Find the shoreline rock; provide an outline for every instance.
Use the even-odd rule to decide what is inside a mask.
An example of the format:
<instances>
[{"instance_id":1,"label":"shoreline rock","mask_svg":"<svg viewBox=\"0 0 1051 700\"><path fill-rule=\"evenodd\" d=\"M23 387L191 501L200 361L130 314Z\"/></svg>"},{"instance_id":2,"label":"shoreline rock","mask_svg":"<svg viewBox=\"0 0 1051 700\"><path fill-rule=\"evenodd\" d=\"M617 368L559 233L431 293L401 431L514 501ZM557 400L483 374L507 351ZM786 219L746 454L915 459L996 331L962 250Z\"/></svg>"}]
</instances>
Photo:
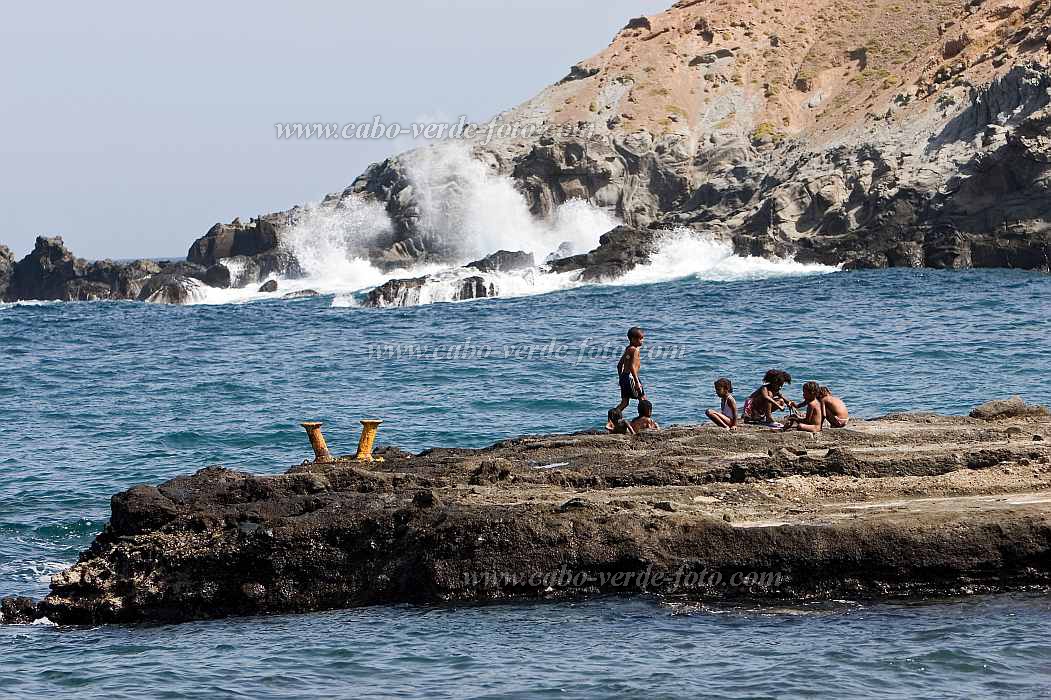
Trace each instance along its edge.
<instances>
[{"instance_id":1,"label":"shoreline rock","mask_svg":"<svg viewBox=\"0 0 1051 700\"><path fill-rule=\"evenodd\" d=\"M681 427L633 438L595 434L523 437L480 450L433 449L414 456L392 448L378 450L385 462L306 463L278 476L259 476L212 467L158 486L137 486L112 498L112 520L75 565L52 577L51 594L35 606L11 598L3 604L18 620L44 616L61 625L190 620L237 615L290 613L379 604L542 600L610 593L671 593L708 599L775 601L944 596L1051 586L1051 447L1051 418L1033 417L996 420L900 413L814 436L749 428L733 433L706 427ZM733 574L755 574L746 585L731 585Z\"/></svg>"}]
</instances>

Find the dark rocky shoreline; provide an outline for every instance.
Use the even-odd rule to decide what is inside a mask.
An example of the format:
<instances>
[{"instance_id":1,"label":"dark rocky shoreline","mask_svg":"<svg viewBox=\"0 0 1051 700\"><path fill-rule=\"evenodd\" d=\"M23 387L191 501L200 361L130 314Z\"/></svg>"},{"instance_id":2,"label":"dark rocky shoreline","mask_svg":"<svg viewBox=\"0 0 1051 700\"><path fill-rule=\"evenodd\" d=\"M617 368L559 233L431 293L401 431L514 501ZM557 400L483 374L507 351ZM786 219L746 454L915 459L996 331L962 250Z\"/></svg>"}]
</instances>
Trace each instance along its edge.
<instances>
[{"instance_id":1,"label":"dark rocky shoreline","mask_svg":"<svg viewBox=\"0 0 1051 700\"><path fill-rule=\"evenodd\" d=\"M623 221L592 251L567 251L556 260L540 261L539 271L574 272L587 281L610 280L650 258L663 232L681 227L731 245L736 253L863 269L896 267L1051 269L1051 7L1030 0L1011 4L976 2L919 13L888 13L876 2L831 15L818 8L794 8L802 35L794 41L773 32L779 24L748 6L722 8L717 19L705 2L678 2L665 13L629 22L604 52L573 67L567 77L500 117L544 128L536 136L493 140L474 139L410 151L371 165L345 189L326 195L319 204L216 225L191 245L184 263L91 263L74 257L57 238L38 238L34 251L21 261L0 245L0 300L128 299L185 304L201 285L243 287L304 274L288 244L291 232L313 216L334 216L363 203L383 211L390 225L349 252L388 272L425 263L460 264L456 232L429 228L428 201L465 191L472 175L449 167L419 178L446 146L463 149L491 175L511 182L534 217L549 220L564 203L580 198ZM863 47L826 54L806 41L806 31L835 20ZM397 280L373 292L367 303L376 307L411 298L424 279ZM482 270L455 290L456 301L500 294ZM872 48L897 45L899 53ZM764 80L743 81L748 71ZM824 19L813 23L811 9Z\"/></svg>"},{"instance_id":2,"label":"dark rocky shoreline","mask_svg":"<svg viewBox=\"0 0 1051 700\"><path fill-rule=\"evenodd\" d=\"M44 615L59 624L179 621L227 616L302 612L378 604L468 602L575 597L609 593L666 593L706 599L777 601L944 596L1051 586L1051 422L1045 409L1021 408L1016 401L964 419L924 414L890 416L814 437L751 429L732 433L690 426L633 438L599 435L528 437L503 442L485 450L435 449L414 456L392 448L378 450L385 462L304 463L279 476L258 476L214 467L155 486L138 486L113 497L111 521L76 565L52 577L51 594L41 602L10 598L2 604L5 622L25 622Z\"/></svg>"}]
</instances>

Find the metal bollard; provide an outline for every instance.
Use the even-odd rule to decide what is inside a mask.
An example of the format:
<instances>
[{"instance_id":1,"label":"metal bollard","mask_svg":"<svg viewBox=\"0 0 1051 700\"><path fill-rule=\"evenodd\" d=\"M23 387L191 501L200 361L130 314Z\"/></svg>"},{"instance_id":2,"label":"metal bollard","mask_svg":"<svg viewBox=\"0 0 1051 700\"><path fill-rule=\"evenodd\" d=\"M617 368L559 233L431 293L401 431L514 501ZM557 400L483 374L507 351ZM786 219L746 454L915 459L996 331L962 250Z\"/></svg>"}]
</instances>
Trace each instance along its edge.
<instances>
[{"instance_id":1,"label":"metal bollard","mask_svg":"<svg viewBox=\"0 0 1051 700\"><path fill-rule=\"evenodd\" d=\"M384 422L381 420L361 420L363 428L359 443L358 450L355 458L359 461L369 462L374 461L372 454L379 426Z\"/></svg>"},{"instance_id":2,"label":"metal bollard","mask_svg":"<svg viewBox=\"0 0 1051 700\"><path fill-rule=\"evenodd\" d=\"M308 422L300 424L305 428L315 454L315 463L330 463L334 461L321 430L323 424L319 422Z\"/></svg>"}]
</instances>

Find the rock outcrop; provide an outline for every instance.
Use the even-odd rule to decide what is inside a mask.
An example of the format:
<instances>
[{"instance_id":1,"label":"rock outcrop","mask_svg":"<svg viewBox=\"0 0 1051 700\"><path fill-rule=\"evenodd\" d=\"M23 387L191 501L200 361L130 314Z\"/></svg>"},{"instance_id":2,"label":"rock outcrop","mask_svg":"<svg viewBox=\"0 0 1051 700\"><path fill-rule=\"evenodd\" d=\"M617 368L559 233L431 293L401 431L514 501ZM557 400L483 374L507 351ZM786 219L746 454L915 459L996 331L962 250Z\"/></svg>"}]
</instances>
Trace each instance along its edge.
<instances>
[{"instance_id":1,"label":"rock outcrop","mask_svg":"<svg viewBox=\"0 0 1051 700\"><path fill-rule=\"evenodd\" d=\"M6 622L45 616L59 624L189 620L230 615L289 613L374 604L562 598L599 593L667 593L711 599L788 600L953 595L1051 586L1051 447L1051 422L1047 418L979 419L900 414L813 436L747 427L735 432L689 426L635 437L592 434L519 438L483 450L435 449L414 456L392 448L378 450L386 462L305 463L279 476L260 476L214 467L155 486L138 486L113 497L110 523L75 565L52 577L50 595L38 604L10 598L0 606Z\"/></svg>"},{"instance_id":2,"label":"rock outcrop","mask_svg":"<svg viewBox=\"0 0 1051 700\"><path fill-rule=\"evenodd\" d=\"M38 300L82 301L137 298L146 280L161 271L160 265L154 261L141 260L126 264L104 260L90 263L73 255L66 247L61 237L37 237L33 252L12 265L9 251L6 263L0 259L0 279L9 270L4 297L7 301Z\"/></svg>"},{"instance_id":3,"label":"rock outcrop","mask_svg":"<svg viewBox=\"0 0 1051 700\"><path fill-rule=\"evenodd\" d=\"M242 256L251 257L272 253L278 249L282 232L286 230L293 220L294 211L286 213L270 215L251 220L247 225L236 219L230 224L215 224L206 235L192 244L187 256L188 261L207 267L221 263L225 259Z\"/></svg>"},{"instance_id":4,"label":"rock outcrop","mask_svg":"<svg viewBox=\"0 0 1051 700\"><path fill-rule=\"evenodd\" d=\"M108 260L89 262L74 255L65 245L61 237L46 238L38 237L33 252L15 263L7 248L0 250L0 292L6 301L35 300L83 301L116 300L136 300L168 304L186 304L197 300L202 290L210 286L218 287L229 286L229 273L220 266L206 268L196 263L142 260L126 263L118 263Z\"/></svg>"}]
</instances>

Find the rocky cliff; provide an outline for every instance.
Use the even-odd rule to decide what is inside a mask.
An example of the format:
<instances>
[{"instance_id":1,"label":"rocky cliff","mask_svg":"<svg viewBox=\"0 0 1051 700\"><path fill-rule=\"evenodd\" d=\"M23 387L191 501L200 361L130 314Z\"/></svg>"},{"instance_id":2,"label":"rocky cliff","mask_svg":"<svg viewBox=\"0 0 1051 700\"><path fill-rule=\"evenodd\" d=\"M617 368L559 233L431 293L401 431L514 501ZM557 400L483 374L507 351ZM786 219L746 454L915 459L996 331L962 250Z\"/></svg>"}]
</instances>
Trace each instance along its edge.
<instances>
[{"instance_id":1,"label":"rocky cliff","mask_svg":"<svg viewBox=\"0 0 1051 700\"><path fill-rule=\"evenodd\" d=\"M632 19L605 50L573 67L566 77L531 100L499 116L497 123L519 131L492 140L480 134L471 143L473 157L495 173L512 179L537 217L550 216L558 205L577 197L613 212L626 225L643 231L684 226L732 241L740 254L786 256L853 267L926 266L941 268L1000 267L1049 268L1048 189L1051 161L1048 125L1051 4L1046 0L927 0L908 6L890 0L842 1L759 0L746 4L717 0L687 0L659 15ZM449 258L448 240L436 238L421 211L426 202L413 168L433 147L375 163L345 191L327 196L322 206L337 209L353 197L381 202L390 218L393 230L364 247L378 265Z\"/></svg>"},{"instance_id":2,"label":"rocky cliff","mask_svg":"<svg viewBox=\"0 0 1051 700\"><path fill-rule=\"evenodd\" d=\"M383 224L348 237L346 254L365 257L387 271L424 262L463 262L454 218L437 228L433 211L454 209L466 177L462 170L436 173L428 166L443 149L468 149L472 161L490 175L511 181L537 219L550 218L560 205L579 198L605 210L643 237L680 226L730 242L739 254L782 257L862 268L895 266L948 268L1011 267L1048 270L1051 259L1051 116L1051 0L920 0L910 5L891 0L682 0L660 15L630 19L606 49L570 68L567 75L532 99L500 115L468 139L431 145L375 164L343 190L327 195L319 204L216 226L190 247L187 261L208 268L224 263L235 287L304 272L291 240L306 218L372 206L385 217ZM58 282L9 288L7 298L25 290L67 298L92 298L103 293L107 272L85 275L57 265ZM607 247L598 257L637 260L636 253ZM633 245L638 236L619 236Z\"/></svg>"}]
</instances>

